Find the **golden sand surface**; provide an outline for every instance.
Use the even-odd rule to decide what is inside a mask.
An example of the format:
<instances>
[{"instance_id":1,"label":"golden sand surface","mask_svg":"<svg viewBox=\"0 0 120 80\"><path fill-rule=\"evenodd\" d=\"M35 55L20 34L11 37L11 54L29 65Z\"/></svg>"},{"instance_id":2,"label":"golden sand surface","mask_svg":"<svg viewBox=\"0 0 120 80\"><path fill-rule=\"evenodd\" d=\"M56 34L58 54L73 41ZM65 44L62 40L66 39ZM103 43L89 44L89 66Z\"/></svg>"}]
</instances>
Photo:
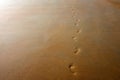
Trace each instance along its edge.
<instances>
[{"instance_id":1,"label":"golden sand surface","mask_svg":"<svg viewBox=\"0 0 120 80\"><path fill-rule=\"evenodd\" d=\"M0 80L120 80L120 0L0 0Z\"/></svg>"}]
</instances>

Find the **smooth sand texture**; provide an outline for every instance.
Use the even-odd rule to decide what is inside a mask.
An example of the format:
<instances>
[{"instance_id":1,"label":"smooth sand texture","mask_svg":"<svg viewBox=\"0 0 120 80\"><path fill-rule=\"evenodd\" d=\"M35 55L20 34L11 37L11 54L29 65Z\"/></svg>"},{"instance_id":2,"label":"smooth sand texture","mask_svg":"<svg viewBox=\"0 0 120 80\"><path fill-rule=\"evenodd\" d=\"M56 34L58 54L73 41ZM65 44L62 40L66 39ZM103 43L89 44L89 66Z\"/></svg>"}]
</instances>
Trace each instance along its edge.
<instances>
[{"instance_id":1,"label":"smooth sand texture","mask_svg":"<svg viewBox=\"0 0 120 80\"><path fill-rule=\"evenodd\" d=\"M120 3L115 0L0 0L0 80L120 80L120 6L119 8Z\"/></svg>"}]
</instances>

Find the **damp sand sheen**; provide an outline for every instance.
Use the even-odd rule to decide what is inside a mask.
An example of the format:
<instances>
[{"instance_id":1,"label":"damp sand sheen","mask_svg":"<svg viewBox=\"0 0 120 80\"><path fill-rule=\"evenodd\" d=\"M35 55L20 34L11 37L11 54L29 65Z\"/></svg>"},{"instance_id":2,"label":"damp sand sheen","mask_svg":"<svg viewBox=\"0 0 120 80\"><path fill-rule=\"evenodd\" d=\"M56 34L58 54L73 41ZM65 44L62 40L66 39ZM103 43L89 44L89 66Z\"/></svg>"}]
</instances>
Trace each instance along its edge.
<instances>
[{"instance_id":1,"label":"damp sand sheen","mask_svg":"<svg viewBox=\"0 0 120 80\"><path fill-rule=\"evenodd\" d=\"M0 80L120 80L120 36L120 9L119 4L120 4L119 0L23 0L0 0Z\"/></svg>"}]
</instances>

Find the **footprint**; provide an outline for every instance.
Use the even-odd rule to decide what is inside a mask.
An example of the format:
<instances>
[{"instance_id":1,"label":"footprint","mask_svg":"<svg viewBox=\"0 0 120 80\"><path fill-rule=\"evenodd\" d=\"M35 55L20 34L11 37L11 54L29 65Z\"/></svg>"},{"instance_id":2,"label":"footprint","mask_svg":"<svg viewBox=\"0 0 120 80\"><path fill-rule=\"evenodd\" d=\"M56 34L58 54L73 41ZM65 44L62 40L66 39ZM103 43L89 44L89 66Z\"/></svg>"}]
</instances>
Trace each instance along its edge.
<instances>
[{"instance_id":1,"label":"footprint","mask_svg":"<svg viewBox=\"0 0 120 80\"><path fill-rule=\"evenodd\" d=\"M78 34L82 32L82 31L83 30L79 29L75 32Z\"/></svg>"},{"instance_id":2,"label":"footprint","mask_svg":"<svg viewBox=\"0 0 120 80\"><path fill-rule=\"evenodd\" d=\"M69 67L70 72L75 76L77 75L76 68L77 67L73 64L70 64Z\"/></svg>"},{"instance_id":3,"label":"footprint","mask_svg":"<svg viewBox=\"0 0 120 80\"><path fill-rule=\"evenodd\" d=\"M74 73L74 72L76 68L77 67L73 64L71 64L70 63L69 68L72 73Z\"/></svg>"},{"instance_id":4,"label":"footprint","mask_svg":"<svg viewBox=\"0 0 120 80\"><path fill-rule=\"evenodd\" d=\"M75 41L77 41L77 37L75 36L74 36L71 38Z\"/></svg>"},{"instance_id":5,"label":"footprint","mask_svg":"<svg viewBox=\"0 0 120 80\"><path fill-rule=\"evenodd\" d=\"M81 49L79 48L75 48L74 53L76 55L78 55L81 51Z\"/></svg>"}]
</instances>

